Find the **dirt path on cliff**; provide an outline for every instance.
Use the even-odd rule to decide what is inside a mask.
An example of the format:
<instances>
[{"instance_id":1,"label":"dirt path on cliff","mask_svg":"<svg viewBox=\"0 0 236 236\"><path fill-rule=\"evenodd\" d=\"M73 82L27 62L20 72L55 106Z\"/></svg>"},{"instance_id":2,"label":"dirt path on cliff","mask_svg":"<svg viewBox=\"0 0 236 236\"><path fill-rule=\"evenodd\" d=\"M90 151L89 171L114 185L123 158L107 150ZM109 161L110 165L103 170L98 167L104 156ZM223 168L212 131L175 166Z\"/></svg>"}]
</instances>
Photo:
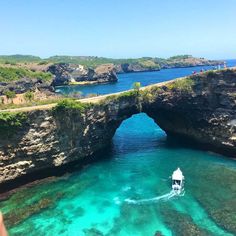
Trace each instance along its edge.
<instances>
[{"instance_id":1,"label":"dirt path on cliff","mask_svg":"<svg viewBox=\"0 0 236 236\"><path fill-rule=\"evenodd\" d=\"M0 110L0 112L28 112L36 110L49 110L56 106L58 104L56 103L50 103L52 104L41 105L37 105L33 106L16 108ZM110 96L122 94L122 93L131 91L133 90L128 90L124 91L115 93L108 94L95 97L80 99L77 100L84 103L96 103ZM150 85L140 88L140 90L144 90L149 89L153 87L160 87L170 83L178 79L173 79L175 80L171 80L164 82L162 82L155 84ZM181 77L183 78L177 78L179 79L183 79L186 77Z\"/></svg>"}]
</instances>

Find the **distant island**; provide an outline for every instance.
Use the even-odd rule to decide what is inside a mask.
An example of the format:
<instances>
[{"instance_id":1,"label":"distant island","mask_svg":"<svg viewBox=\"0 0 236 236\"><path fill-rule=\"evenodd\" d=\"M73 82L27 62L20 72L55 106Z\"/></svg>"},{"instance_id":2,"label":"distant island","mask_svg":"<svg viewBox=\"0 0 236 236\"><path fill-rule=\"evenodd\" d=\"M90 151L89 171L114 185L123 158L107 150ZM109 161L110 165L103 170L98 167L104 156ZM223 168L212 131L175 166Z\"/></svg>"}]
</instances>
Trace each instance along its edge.
<instances>
[{"instance_id":1,"label":"distant island","mask_svg":"<svg viewBox=\"0 0 236 236\"><path fill-rule=\"evenodd\" d=\"M2 104L12 103L13 99L17 100L16 103L24 103L25 101L33 96L40 100L45 100L56 97L54 90L55 86L68 85L103 83L118 82L117 74L122 73L138 72L153 71L157 71L162 69L200 66L204 66L208 65L213 66L224 64L224 61L214 60L208 60L204 58L198 58L188 55L180 55L171 57L167 59L146 57L133 59L116 59L100 57L82 56L55 56L44 59L36 56L26 55L4 55L0 57L0 94ZM26 97L23 95L15 99L17 94L25 94L25 93L34 93L33 95L28 94Z\"/></svg>"}]
</instances>

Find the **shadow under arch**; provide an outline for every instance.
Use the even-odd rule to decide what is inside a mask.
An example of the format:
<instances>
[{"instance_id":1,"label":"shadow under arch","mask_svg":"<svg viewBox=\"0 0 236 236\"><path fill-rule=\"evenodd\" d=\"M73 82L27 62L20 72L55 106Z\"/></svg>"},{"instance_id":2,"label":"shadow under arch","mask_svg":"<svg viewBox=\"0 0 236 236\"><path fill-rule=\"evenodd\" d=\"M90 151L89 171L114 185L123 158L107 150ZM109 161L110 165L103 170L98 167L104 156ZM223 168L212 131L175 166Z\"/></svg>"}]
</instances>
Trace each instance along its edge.
<instances>
[{"instance_id":1,"label":"shadow under arch","mask_svg":"<svg viewBox=\"0 0 236 236\"><path fill-rule=\"evenodd\" d=\"M123 120L119 127L116 130L114 135L112 139L113 152L122 153L135 152L152 149L156 147L165 143L166 138L166 134L155 122L152 118L145 113L141 112L133 115L127 119Z\"/></svg>"}]
</instances>

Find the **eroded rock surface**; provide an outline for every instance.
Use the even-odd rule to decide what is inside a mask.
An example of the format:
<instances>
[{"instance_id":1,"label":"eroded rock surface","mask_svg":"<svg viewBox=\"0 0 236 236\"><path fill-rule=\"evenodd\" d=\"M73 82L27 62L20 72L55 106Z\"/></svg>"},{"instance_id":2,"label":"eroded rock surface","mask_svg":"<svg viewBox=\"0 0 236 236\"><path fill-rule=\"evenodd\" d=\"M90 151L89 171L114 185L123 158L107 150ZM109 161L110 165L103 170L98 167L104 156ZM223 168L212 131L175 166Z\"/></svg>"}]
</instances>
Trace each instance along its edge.
<instances>
[{"instance_id":1,"label":"eroded rock surface","mask_svg":"<svg viewBox=\"0 0 236 236\"><path fill-rule=\"evenodd\" d=\"M8 91L13 91L17 94L19 94L24 93L28 91L32 91L39 90L43 92L51 92L53 91L53 87L51 87L51 80L47 81L45 81L39 78L28 78L27 77L20 79L21 80L6 82L0 82L0 95L4 95L4 92L10 90Z\"/></svg>"},{"instance_id":2,"label":"eroded rock surface","mask_svg":"<svg viewBox=\"0 0 236 236\"><path fill-rule=\"evenodd\" d=\"M175 135L192 140L206 147L213 148L214 151L218 151L236 157L236 73L235 69L215 72L210 72L201 74L191 77L194 81L190 89L188 86L189 81L185 84L177 83L177 87L171 86L173 89L168 89L164 92L160 92L151 104L150 101L143 109L146 113L154 119L158 125L170 135Z\"/></svg>"},{"instance_id":3,"label":"eroded rock surface","mask_svg":"<svg viewBox=\"0 0 236 236\"><path fill-rule=\"evenodd\" d=\"M48 69L48 71L52 73L55 77L52 84L54 86L67 85L74 82L91 82L100 83L115 82L118 80L115 72L114 65L112 64L107 64L101 65L97 67L94 69L89 68L85 68L84 66L77 64L73 64L59 63L61 64L57 64L51 65Z\"/></svg>"}]
</instances>

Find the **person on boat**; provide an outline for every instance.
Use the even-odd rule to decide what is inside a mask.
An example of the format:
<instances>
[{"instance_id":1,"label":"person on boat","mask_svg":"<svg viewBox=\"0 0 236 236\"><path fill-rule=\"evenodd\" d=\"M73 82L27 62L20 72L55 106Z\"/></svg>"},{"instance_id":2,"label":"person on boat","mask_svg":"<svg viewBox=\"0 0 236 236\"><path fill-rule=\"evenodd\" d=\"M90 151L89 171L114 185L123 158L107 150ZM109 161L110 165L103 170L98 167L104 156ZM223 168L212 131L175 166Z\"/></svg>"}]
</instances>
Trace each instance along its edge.
<instances>
[{"instance_id":1,"label":"person on boat","mask_svg":"<svg viewBox=\"0 0 236 236\"><path fill-rule=\"evenodd\" d=\"M0 211L0 236L8 236L8 234L6 230L6 228L4 224L2 213Z\"/></svg>"}]
</instances>

